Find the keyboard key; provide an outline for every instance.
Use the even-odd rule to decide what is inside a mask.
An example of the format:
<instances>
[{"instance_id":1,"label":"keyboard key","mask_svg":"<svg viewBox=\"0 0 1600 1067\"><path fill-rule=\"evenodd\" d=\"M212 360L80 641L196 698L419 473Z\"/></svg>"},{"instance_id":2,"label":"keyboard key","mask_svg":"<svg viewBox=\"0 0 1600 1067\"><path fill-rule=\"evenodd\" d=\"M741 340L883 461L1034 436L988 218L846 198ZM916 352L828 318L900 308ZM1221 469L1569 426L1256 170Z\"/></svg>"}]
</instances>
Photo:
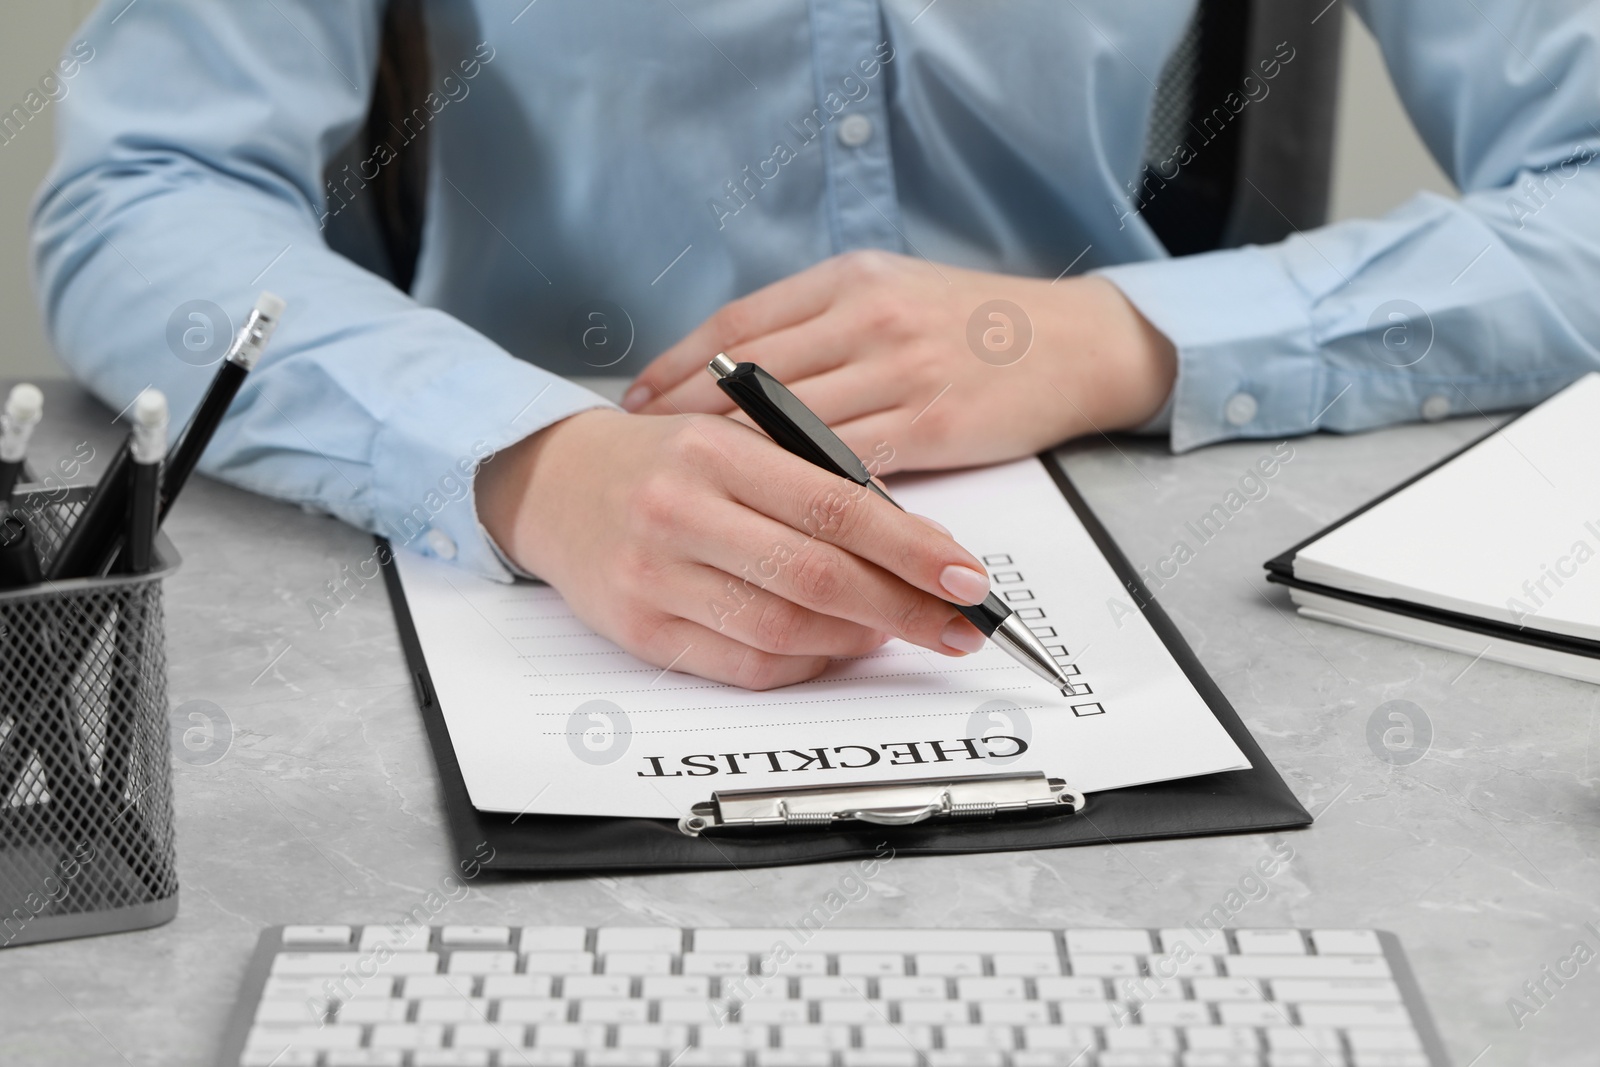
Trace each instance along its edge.
<instances>
[{"instance_id":1,"label":"keyboard key","mask_svg":"<svg viewBox=\"0 0 1600 1067\"><path fill-rule=\"evenodd\" d=\"M1040 1050L1038 1051L1017 1051L1012 1054L1012 1063L1017 1067L1083 1067L1088 1061L1081 1050L1076 1052Z\"/></svg>"},{"instance_id":2,"label":"keyboard key","mask_svg":"<svg viewBox=\"0 0 1600 1067\"><path fill-rule=\"evenodd\" d=\"M455 1026L452 1033L452 1047L458 1049L481 1050L498 1050L515 1049L521 1052L526 1042L528 1027L508 1022L464 1024ZM521 1066L520 1058L517 1063Z\"/></svg>"},{"instance_id":3,"label":"keyboard key","mask_svg":"<svg viewBox=\"0 0 1600 1067\"><path fill-rule=\"evenodd\" d=\"M1353 1050L1374 1052L1385 1051L1421 1051L1420 1037L1409 1027L1402 1029L1369 1029L1362 1027L1354 1027L1346 1031L1346 1036Z\"/></svg>"},{"instance_id":4,"label":"keyboard key","mask_svg":"<svg viewBox=\"0 0 1600 1067\"><path fill-rule=\"evenodd\" d=\"M1012 1028L980 1025L947 1025L942 1028L944 1048L968 1050L975 1049L1009 1050L1014 1047L1014 1033Z\"/></svg>"},{"instance_id":5,"label":"keyboard key","mask_svg":"<svg viewBox=\"0 0 1600 1067\"><path fill-rule=\"evenodd\" d=\"M1144 1050L1102 1051L1097 1061L1099 1067L1174 1067L1177 1061L1176 1053Z\"/></svg>"},{"instance_id":6,"label":"keyboard key","mask_svg":"<svg viewBox=\"0 0 1600 1067\"><path fill-rule=\"evenodd\" d=\"M493 999L516 997L549 997L553 987L553 979L547 975L491 975L483 979L483 996Z\"/></svg>"},{"instance_id":7,"label":"keyboard key","mask_svg":"<svg viewBox=\"0 0 1600 1067\"><path fill-rule=\"evenodd\" d=\"M1360 1027L1411 1027L1410 1017L1404 1006L1396 1003L1361 1004L1357 1003L1302 1003L1297 1007L1302 1025L1315 1026Z\"/></svg>"},{"instance_id":8,"label":"keyboard key","mask_svg":"<svg viewBox=\"0 0 1600 1067\"><path fill-rule=\"evenodd\" d=\"M584 1023L578 1024L567 1023L563 1024L539 1024L532 1027L531 1042L535 1047L581 1049L603 1047L606 1040L606 1027L601 1024Z\"/></svg>"},{"instance_id":9,"label":"keyboard key","mask_svg":"<svg viewBox=\"0 0 1600 1067\"><path fill-rule=\"evenodd\" d=\"M489 1054L488 1050L452 1049L438 1050L420 1050L413 1053L412 1060L414 1067L489 1067Z\"/></svg>"},{"instance_id":10,"label":"keyboard key","mask_svg":"<svg viewBox=\"0 0 1600 1067\"><path fill-rule=\"evenodd\" d=\"M1131 1010L1119 1002L1105 1001L1066 1001L1052 1002L1061 1023L1079 1025L1114 1026L1125 1020Z\"/></svg>"},{"instance_id":11,"label":"keyboard key","mask_svg":"<svg viewBox=\"0 0 1600 1067\"><path fill-rule=\"evenodd\" d=\"M1077 971L1076 958L1080 955L1148 955L1154 952L1149 933L1141 929L1088 929L1066 931L1065 936L1068 955Z\"/></svg>"},{"instance_id":12,"label":"keyboard key","mask_svg":"<svg viewBox=\"0 0 1600 1067\"><path fill-rule=\"evenodd\" d=\"M1216 976L1220 973L1217 962L1218 958L1210 955L1197 955L1181 961L1172 960L1162 965L1164 973L1172 974L1176 977L1192 978Z\"/></svg>"},{"instance_id":13,"label":"keyboard key","mask_svg":"<svg viewBox=\"0 0 1600 1067\"><path fill-rule=\"evenodd\" d=\"M1107 1048L1114 1050L1131 1051L1176 1051L1179 1046L1178 1035L1175 1029L1165 1026L1141 1025L1107 1029L1105 1036Z\"/></svg>"},{"instance_id":14,"label":"keyboard key","mask_svg":"<svg viewBox=\"0 0 1600 1067\"><path fill-rule=\"evenodd\" d=\"M1295 1051L1273 1051L1266 1054L1267 1067L1329 1067L1329 1055L1324 1052L1306 1049Z\"/></svg>"},{"instance_id":15,"label":"keyboard key","mask_svg":"<svg viewBox=\"0 0 1600 1067\"><path fill-rule=\"evenodd\" d=\"M919 1055L912 1049L847 1049L841 1055L841 1064L845 1067L920 1067Z\"/></svg>"},{"instance_id":16,"label":"keyboard key","mask_svg":"<svg viewBox=\"0 0 1600 1067\"><path fill-rule=\"evenodd\" d=\"M562 995L568 999L601 998L626 998L631 995L632 979L625 975L586 975L581 974L564 977L562 984Z\"/></svg>"},{"instance_id":17,"label":"keyboard key","mask_svg":"<svg viewBox=\"0 0 1600 1067\"><path fill-rule=\"evenodd\" d=\"M816 975L824 975L828 973L828 957L823 953L808 952L797 953L780 966L778 973L781 977Z\"/></svg>"},{"instance_id":18,"label":"keyboard key","mask_svg":"<svg viewBox=\"0 0 1600 1067\"><path fill-rule=\"evenodd\" d=\"M1055 954L1056 948L1054 936L1046 930L922 929L863 929L827 928L814 932L807 942L808 951L820 953L885 953L904 955L927 951L948 952ZM793 934L782 928L746 929L701 929L694 934L694 949L698 951L728 951L762 954L769 952L776 941L792 939Z\"/></svg>"},{"instance_id":19,"label":"keyboard key","mask_svg":"<svg viewBox=\"0 0 1600 1067\"><path fill-rule=\"evenodd\" d=\"M390 951L425 951L428 947L432 931L430 927L405 924L379 924L364 926L361 931L358 944L359 951L369 953L386 946Z\"/></svg>"},{"instance_id":20,"label":"keyboard key","mask_svg":"<svg viewBox=\"0 0 1600 1067\"><path fill-rule=\"evenodd\" d=\"M1211 1013L1206 1004L1196 1001L1172 1001L1147 1002L1140 1008L1140 1021L1146 1025L1209 1025L1212 1021Z\"/></svg>"},{"instance_id":21,"label":"keyboard key","mask_svg":"<svg viewBox=\"0 0 1600 1067\"><path fill-rule=\"evenodd\" d=\"M839 999L866 999L870 984L864 979L859 977L829 976L807 976L799 980L801 998L808 1000Z\"/></svg>"},{"instance_id":22,"label":"keyboard key","mask_svg":"<svg viewBox=\"0 0 1600 1067\"><path fill-rule=\"evenodd\" d=\"M403 978L401 985L403 998L414 1000L426 998L451 999L469 998L474 995L475 977L468 975L421 975Z\"/></svg>"},{"instance_id":23,"label":"keyboard key","mask_svg":"<svg viewBox=\"0 0 1600 1067\"><path fill-rule=\"evenodd\" d=\"M1184 1040L1189 1049L1203 1051L1254 1053L1260 1048L1260 1042L1254 1028L1217 1025L1213 1026L1189 1026L1182 1029Z\"/></svg>"},{"instance_id":24,"label":"keyboard key","mask_svg":"<svg viewBox=\"0 0 1600 1067\"><path fill-rule=\"evenodd\" d=\"M1315 1050L1321 1052L1337 1052L1342 1049L1338 1032L1331 1028L1274 1026L1265 1029L1268 1047L1272 1051L1296 1051Z\"/></svg>"},{"instance_id":25,"label":"keyboard key","mask_svg":"<svg viewBox=\"0 0 1600 1067\"><path fill-rule=\"evenodd\" d=\"M1189 952L1196 955L1226 955L1229 951L1226 937L1219 932L1208 927L1198 928L1162 928L1157 932L1163 954L1171 955L1177 951L1179 945L1187 946Z\"/></svg>"},{"instance_id":26,"label":"keyboard key","mask_svg":"<svg viewBox=\"0 0 1600 1067\"><path fill-rule=\"evenodd\" d=\"M758 1067L832 1067L832 1054L822 1050L764 1049L755 1051L755 1061Z\"/></svg>"},{"instance_id":27,"label":"keyboard key","mask_svg":"<svg viewBox=\"0 0 1600 1067\"><path fill-rule=\"evenodd\" d=\"M588 1067L659 1067L660 1053L654 1049L634 1048L605 1048L586 1051L584 1063Z\"/></svg>"},{"instance_id":28,"label":"keyboard key","mask_svg":"<svg viewBox=\"0 0 1600 1067\"><path fill-rule=\"evenodd\" d=\"M613 1023L643 1023L648 1021L649 1013L649 1005L647 1001L637 999L605 998L584 1000L578 1003L578 1020L582 1022Z\"/></svg>"},{"instance_id":29,"label":"keyboard key","mask_svg":"<svg viewBox=\"0 0 1600 1067\"><path fill-rule=\"evenodd\" d=\"M1261 1001L1251 1002L1222 1002L1217 1006L1220 1019L1223 1024L1241 1026L1279 1026L1288 1025L1293 1022L1285 1006L1274 1002Z\"/></svg>"},{"instance_id":30,"label":"keyboard key","mask_svg":"<svg viewBox=\"0 0 1600 1067\"><path fill-rule=\"evenodd\" d=\"M1138 961L1131 955L1098 955L1087 954L1071 956L1071 965L1074 976L1099 976L1115 978L1137 976L1140 972Z\"/></svg>"},{"instance_id":31,"label":"keyboard key","mask_svg":"<svg viewBox=\"0 0 1600 1067\"><path fill-rule=\"evenodd\" d=\"M1253 978L1386 978L1390 976L1387 960L1380 956L1311 956L1298 957L1250 956L1233 956L1227 958L1225 964L1229 976Z\"/></svg>"},{"instance_id":32,"label":"keyboard key","mask_svg":"<svg viewBox=\"0 0 1600 1067\"><path fill-rule=\"evenodd\" d=\"M341 977L341 971L348 969L349 974L359 974L354 968L363 963L370 970L376 962L372 956L356 952L305 952L285 951L277 954L272 960L271 973L276 976L327 976L337 978ZM408 972L385 965L380 973L397 974ZM424 954L433 961L428 973L437 970L437 956L430 953ZM405 961L411 960L414 954L403 954L400 958Z\"/></svg>"},{"instance_id":33,"label":"keyboard key","mask_svg":"<svg viewBox=\"0 0 1600 1067\"><path fill-rule=\"evenodd\" d=\"M822 1023L853 1024L870 1024L888 1021L888 1012L886 1007L881 1003L858 998L850 999L824 1000L818 1003L819 1019Z\"/></svg>"},{"instance_id":34,"label":"keyboard key","mask_svg":"<svg viewBox=\"0 0 1600 1067\"><path fill-rule=\"evenodd\" d=\"M525 954L531 952L584 952L586 945L587 931L584 927L564 926L531 927L521 928L518 949Z\"/></svg>"},{"instance_id":35,"label":"keyboard key","mask_svg":"<svg viewBox=\"0 0 1600 1067\"><path fill-rule=\"evenodd\" d=\"M1311 940L1318 954L1325 956L1342 955L1383 955L1383 949L1376 932L1371 930L1328 929L1311 931Z\"/></svg>"},{"instance_id":36,"label":"keyboard key","mask_svg":"<svg viewBox=\"0 0 1600 1067\"><path fill-rule=\"evenodd\" d=\"M699 1031L699 1047L710 1049L737 1049L750 1050L770 1046L771 1027L759 1024L729 1023L720 1026L702 1026Z\"/></svg>"},{"instance_id":37,"label":"keyboard key","mask_svg":"<svg viewBox=\"0 0 1600 1067\"><path fill-rule=\"evenodd\" d=\"M955 995L962 1000L1020 1000L1027 997L1027 988L1018 977L958 977L955 981Z\"/></svg>"},{"instance_id":38,"label":"keyboard key","mask_svg":"<svg viewBox=\"0 0 1600 1067\"><path fill-rule=\"evenodd\" d=\"M327 1012L327 1005L319 1004L319 1010L315 1010L303 999L263 999L257 1006L255 1021L259 1023L280 1024L317 1025L322 1023ZM406 1006L402 1002L401 1009Z\"/></svg>"},{"instance_id":39,"label":"keyboard key","mask_svg":"<svg viewBox=\"0 0 1600 1067\"><path fill-rule=\"evenodd\" d=\"M1061 971L1061 960L1056 954L1042 954L1006 953L993 956L993 966L995 975L1038 976L1059 975Z\"/></svg>"},{"instance_id":40,"label":"keyboard key","mask_svg":"<svg viewBox=\"0 0 1600 1067\"><path fill-rule=\"evenodd\" d=\"M508 951L457 951L450 954L447 965L449 974L475 975L510 974L516 972L517 958L515 953Z\"/></svg>"},{"instance_id":41,"label":"keyboard key","mask_svg":"<svg viewBox=\"0 0 1600 1067\"><path fill-rule=\"evenodd\" d=\"M899 1002L899 1019L904 1022L937 1025L949 1025L966 1024L972 1020L967 1002L952 1000L907 1000ZM840 1019L835 1021L850 1021Z\"/></svg>"},{"instance_id":42,"label":"keyboard key","mask_svg":"<svg viewBox=\"0 0 1600 1067\"><path fill-rule=\"evenodd\" d=\"M919 976L882 977L877 982L880 998L886 1000L930 1000L946 998L948 986L945 978Z\"/></svg>"},{"instance_id":43,"label":"keyboard key","mask_svg":"<svg viewBox=\"0 0 1600 1067\"><path fill-rule=\"evenodd\" d=\"M929 1067L1003 1067L1005 1060L1003 1053L975 1050L938 1050L925 1053L926 1061Z\"/></svg>"},{"instance_id":44,"label":"keyboard key","mask_svg":"<svg viewBox=\"0 0 1600 1067\"><path fill-rule=\"evenodd\" d=\"M1275 1000L1292 1003L1307 1001L1336 1002L1383 1002L1400 1003L1402 998L1399 988L1391 979L1279 979L1271 983Z\"/></svg>"},{"instance_id":45,"label":"keyboard key","mask_svg":"<svg viewBox=\"0 0 1600 1067\"><path fill-rule=\"evenodd\" d=\"M750 956L740 953L714 952L687 952L682 957L682 973L688 975L741 975L750 972Z\"/></svg>"},{"instance_id":46,"label":"keyboard key","mask_svg":"<svg viewBox=\"0 0 1600 1067\"><path fill-rule=\"evenodd\" d=\"M729 1001L719 998L681 998L677 999L663 999L658 1002L658 1020L662 1022L682 1023L700 1025L716 1025L718 1021L728 1018L731 1009Z\"/></svg>"},{"instance_id":47,"label":"keyboard key","mask_svg":"<svg viewBox=\"0 0 1600 1067\"><path fill-rule=\"evenodd\" d=\"M1240 953L1248 955L1306 955L1305 941L1298 929L1242 929L1236 931L1234 936Z\"/></svg>"},{"instance_id":48,"label":"keyboard key","mask_svg":"<svg viewBox=\"0 0 1600 1067\"><path fill-rule=\"evenodd\" d=\"M452 999L430 999L418 1002L416 1022L456 1023L468 1023L487 1022L489 1018L489 1001L482 998L456 998Z\"/></svg>"},{"instance_id":49,"label":"keyboard key","mask_svg":"<svg viewBox=\"0 0 1600 1067\"><path fill-rule=\"evenodd\" d=\"M765 1025L792 1024L802 1024L810 1022L810 1011L808 1001L764 998L741 1005L739 1015L740 1021Z\"/></svg>"},{"instance_id":50,"label":"keyboard key","mask_svg":"<svg viewBox=\"0 0 1600 1067\"><path fill-rule=\"evenodd\" d=\"M636 926L632 927L604 927L597 931L595 951L599 954L618 952L664 953L674 955L683 951L684 936L681 929L673 927Z\"/></svg>"},{"instance_id":51,"label":"keyboard key","mask_svg":"<svg viewBox=\"0 0 1600 1067\"><path fill-rule=\"evenodd\" d=\"M340 1007L336 1016L336 1022L350 1024L402 1023L407 1021L409 1010L408 1001L396 999L371 999L353 1001Z\"/></svg>"},{"instance_id":52,"label":"keyboard key","mask_svg":"<svg viewBox=\"0 0 1600 1067\"><path fill-rule=\"evenodd\" d=\"M689 1043L689 1027L679 1024L630 1023L617 1026L617 1046L627 1048L643 1048L669 1050L675 1053Z\"/></svg>"},{"instance_id":53,"label":"keyboard key","mask_svg":"<svg viewBox=\"0 0 1600 1067\"><path fill-rule=\"evenodd\" d=\"M507 998L499 1001L496 1018L500 1022L527 1024L544 1024L565 1022L569 1019L568 1001L539 998Z\"/></svg>"},{"instance_id":54,"label":"keyboard key","mask_svg":"<svg viewBox=\"0 0 1600 1067\"><path fill-rule=\"evenodd\" d=\"M690 1049L672 1061L673 1067L743 1067L745 1060L745 1054L739 1050L719 1049Z\"/></svg>"},{"instance_id":55,"label":"keyboard key","mask_svg":"<svg viewBox=\"0 0 1600 1067\"><path fill-rule=\"evenodd\" d=\"M1105 983L1098 978L1076 977L1037 978L1035 985L1040 1000L1081 1000L1104 1001L1106 997Z\"/></svg>"},{"instance_id":56,"label":"keyboard key","mask_svg":"<svg viewBox=\"0 0 1600 1067\"><path fill-rule=\"evenodd\" d=\"M594 969L594 955L586 952L532 952L524 955L524 970L530 974L542 974L559 975L592 973Z\"/></svg>"},{"instance_id":57,"label":"keyboard key","mask_svg":"<svg viewBox=\"0 0 1600 1067\"><path fill-rule=\"evenodd\" d=\"M611 952L603 956L605 972L609 974L628 975L662 975L671 974L673 969L673 956L667 953L645 952Z\"/></svg>"},{"instance_id":58,"label":"keyboard key","mask_svg":"<svg viewBox=\"0 0 1600 1067\"><path fill-rule=\"evenodd\" d=\"M443 1043L444 1026L436 1024L381 1024L373 1027L369 1043L370 1047L384 1049L411 1049L440 1047Z\"/></svg>"},{"instance_id":59,"label":"keyboard key","mask_svg":"<svg viewBox=\"0 0 1600 1067\"><path fill-rule=\"evenodd\" d=\"M1088 1026L1060 1025L1045 1026L1024 1026L1024 1048L1035 1050L1062 1050L1077 1052L1087 1047L1093 1048L1098 1045L1094 1029Z\"/></svg>"},{"instance_id":60,"label":"keyboard key","mask_svg":"<svg viewBox=\"0 0 1600 1067\"><path fill-rule=\"evenodd\" d=\"M838 956L838 971L840 975L853 976L872 976L903 975L905 971L905 962L903 956L897 954L877 953L845 953Z\"/></svg>"},{"instance_id":61,"label":"keyboard key","mask_svg":"<svg viewBox=\"0 0 1600 1067\"><path fill-rule=\"evenodd\" d=\"M1021 1000L1017 1001L985 1001L978 1004L978 1016L981 1022L992 1024L1027 1025L1043 1025L1049 1023L1049 1012L1046 1004L1038 1001Z\"/></svg>"},{"instance_id":62,"label":"keyboard key","mask_svg":"<svg viewBox=\"0 0 1600 1067\"><path fill-rule=\"evenodd\" d=\"M892 1025L884 1024L863 1025L859 1028L861 1046L867 1048L928 1050L935 1046L934 1027L925 1024L901 1023Z\"/></svg>"},{"instance_id":63,"label":"keyboard key","mask_svg":"<svg viewBox=\"0 0 1600 1067\"><path fill-rule=\"evenodd\" d=\"M778 1028L780 1047L802 1049L841 1050L851 1047L851 1032L849 1026L839 1025L786 1025Z\"/></svg>"},{"instance_id":64,"label":"keyboard key","mask_svg":"<svg viewBox=\"0 0 1600 1067\"><path fill-rule=\"evenodd\" d=\"M707 978L698 976L647 976L642 979L641 996L647 999L674 998L707 998L710 994L710 983Z\"/></svg>"},{"instance_id":65,"label":"keyboard key","mask_svg":"<svg viewBox=\"0 0 1600 1067\"><path fill-rule=\"evenodd\" d=\"M1237 1052L1196 1050L1190 1049L1181 1054L1180 1061L1183 1067L1259 1067L1261 1060L1255 1052Z\"/></svg>"},{"instance_id":66,"label":"keyboard key","mask_svg":"<svg viewBox=\"0 0 1600 1067\"><path fill-rule=\"evenodd\" d=\"M402 1067L403 1059L402 1051L397 1050L363 1049L330 1052L326 1060L328 1067Z\"/></svg>"},{"instance_id":67,"label":"keyboard key","mask_svg":"<svg viewBox=\"0 0 1600 1067\"><path fill-rule=\"evenodd\" d=\"M440 943L447 946L459 946L497 948L510 947L511 928L507 926L479 925L448 925L441 928Z\"/></svg>"},{"instance_id":68,"label":"keyboard key","mask_svg":"<svg viewBox=\"0 0 1600 1067\"><path fill-rule=\"evenodd\" d=\"M1423 1052L1389 1052L1383 1051L1371 1052L1357 1051L1353 1053L1353 1067L1429 1067L1431 1061Z\"/></svg>"},{"instance_id":69,"label":"keyboard key","mask_svg":"<svg viewBox=\"0 0 1600 1067\"><path fill-rule=\"evenodd\" d=\"M1213 1001L1238 1000L1264 1000L1263 982L1240 978L1195 978L1191 983L1196 1000Z\"/></svg>"},{"instance_id":70,"label":"keyboard key","mask_svg":"<svg viewBox=\"0 0 1600 1067\"><path fill-rule=\"evenodd\" d=\"M285 946L345 947L350 944L353 934L352 927L345 925L292 925L284 927L281 933L281 942Z\"/></svg>"},{"instance_id":71,"label":"keyboard key","mask_svg":"<svg viewBox=\"0 0 1600 1067\"><path fill-rule=\"evenodd\" d=\"M939 976L974 976L983 974L982 958L976 954L936 953L919 953L914 959L916 972L920 975ZM900 973L896 971L887 973Z\"/></svg>"}]
</instances>

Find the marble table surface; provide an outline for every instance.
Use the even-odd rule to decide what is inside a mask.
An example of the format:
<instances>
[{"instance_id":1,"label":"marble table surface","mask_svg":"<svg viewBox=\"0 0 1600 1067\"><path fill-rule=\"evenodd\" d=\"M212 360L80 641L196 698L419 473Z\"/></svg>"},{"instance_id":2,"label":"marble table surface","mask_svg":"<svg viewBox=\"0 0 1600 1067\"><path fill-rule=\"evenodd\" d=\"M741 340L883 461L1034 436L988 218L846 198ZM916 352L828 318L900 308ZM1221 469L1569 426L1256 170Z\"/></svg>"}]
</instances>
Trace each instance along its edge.
<instances>
[{"instance_id":1,"label":"marble table surface","mask_svg":"<svg viewBox=\"0 0 1600 1067\"><path fill-rule=\"evenodd\" d=\"M1544 979L1600 919L1600 775L1594 686L1297 618L1283 590L1263 582L1261 562L1491 427L1477 416L1350 437L1324 435L1292 441L1292 458L1159 591L1157 597L1317 823L1306 832L1171 840L1020 853L893 859L849 911L849 925L1182 925L1207 913L1283 841L1294 854L1234 916L1236 926L1374 926L1399 933L1458 1067L1593 1065L1600 1012L1600 959L1560 983ZM0 950L0 1063L201 1065L214 1061L246 961L262 926L279 923L392 921L426 897L453 868L435 775L385 592L374 582L330 619L310 609L329 581L371 554L369 537L331 519L198 478L167 524L185 563L166 585L170 704L211 701L231 722L231 743L213 763L174 761L181 908L174 922L148 931ZM438 922L762 924L820 901L843 868L825 865L744 871L475 882ZM1195 519L1224 497L1277 442L1238 442L1174 458L1159 441L1094 438L1061 451L1066 468L1135 565L1158 566ZM109 413L68 382L46 382L51 415L36 452L43 459L95 443L91 478L118 437ZM1413 718L1412 733L1384 734L1396 706ZM1543 980L1547 992L1531 1000L1523 984ZM1533 1010L1514 1018L1511 997Z\"/></svg>"}]
</instances>

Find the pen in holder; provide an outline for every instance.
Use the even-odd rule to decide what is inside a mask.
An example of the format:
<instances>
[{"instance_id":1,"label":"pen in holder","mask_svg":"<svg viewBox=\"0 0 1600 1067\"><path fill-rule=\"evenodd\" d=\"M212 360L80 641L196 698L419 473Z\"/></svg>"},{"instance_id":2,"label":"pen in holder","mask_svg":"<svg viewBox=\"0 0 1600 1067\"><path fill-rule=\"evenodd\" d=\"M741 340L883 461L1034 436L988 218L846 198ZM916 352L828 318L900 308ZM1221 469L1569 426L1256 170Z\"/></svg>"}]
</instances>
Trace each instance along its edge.
<instances>
[{"instance_id":1,"label":"pen in holder","mask_svg":"<svg viewBox=\"0 0 1600 1067\"><path fill-rule=\"evenodd\" d=\"M0 947L142 928L166 922L176 914L177 902L161 582L180 562L166 536L158 536L149 573L56 581L0 591ZM12 513L26 523L44 571L92 491L87 488L19 490Z\"/></svg>"}]
</instances>

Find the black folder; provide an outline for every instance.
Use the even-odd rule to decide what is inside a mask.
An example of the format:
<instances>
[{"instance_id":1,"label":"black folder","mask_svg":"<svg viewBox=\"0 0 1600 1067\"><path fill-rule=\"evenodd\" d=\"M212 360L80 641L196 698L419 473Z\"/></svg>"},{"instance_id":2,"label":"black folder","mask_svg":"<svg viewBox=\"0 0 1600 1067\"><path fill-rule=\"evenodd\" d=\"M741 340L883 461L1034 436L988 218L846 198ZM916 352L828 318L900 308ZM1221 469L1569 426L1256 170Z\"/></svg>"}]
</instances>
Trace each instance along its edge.
<instances>
[{"instance_id":1,"label":"black folder","mask_svg":"<svg viewBox=\"0 0 1600 1067\"><path fill-rule=\"evenodd\" d=\"M711 830L692 837L666 819L483 812L473 807L433 686L391 552L383 552L385 579L435 760L455 852L463 864L477 864L487 871L564 873L757 867L872 856L886 844L902 856L1034 849L1193 835L1277 831L1308 826L1312 819L1274 769L1239 718L1066 475L1047 453L1041 460L1136 604L1251 765L1246 769L1090 794L1082 810L1028 811L981 817L934 818L913 825L893 826L843 821L820 827L794 826Z\"/></svg>"}]
</instances>

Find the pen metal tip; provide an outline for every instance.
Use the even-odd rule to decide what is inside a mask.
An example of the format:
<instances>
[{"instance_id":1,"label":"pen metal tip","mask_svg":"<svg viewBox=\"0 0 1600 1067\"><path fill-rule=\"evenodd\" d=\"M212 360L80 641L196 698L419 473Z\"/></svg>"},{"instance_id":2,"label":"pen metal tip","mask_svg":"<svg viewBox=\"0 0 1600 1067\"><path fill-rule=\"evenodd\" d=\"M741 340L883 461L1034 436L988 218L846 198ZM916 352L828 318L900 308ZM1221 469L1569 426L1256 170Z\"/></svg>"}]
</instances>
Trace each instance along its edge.
<instances>
[{"instance_id":1,"label":"pen metal tip","mask_svg":"<svg viewBox=\"0 0 1600 1067\"><path fill-rule=\"evenodd\" d=\"M13 387L8 396L4 411L5 416L16 424L22 425L34 423L42 416L43 394L39 388L29 383L19 383Z\"/></svg>"},{"instance_id":2,"label":"pen metal tip","mask_svg":"<svg viewBox=\"0 0 1600 1067\"><path fill-rule=\"evenodd\" d=\"M737 368L737 363L723 353L718 353L707 365L708 372L718 379L724 378L733 373Z\"/></svg>"}]
</instances>

